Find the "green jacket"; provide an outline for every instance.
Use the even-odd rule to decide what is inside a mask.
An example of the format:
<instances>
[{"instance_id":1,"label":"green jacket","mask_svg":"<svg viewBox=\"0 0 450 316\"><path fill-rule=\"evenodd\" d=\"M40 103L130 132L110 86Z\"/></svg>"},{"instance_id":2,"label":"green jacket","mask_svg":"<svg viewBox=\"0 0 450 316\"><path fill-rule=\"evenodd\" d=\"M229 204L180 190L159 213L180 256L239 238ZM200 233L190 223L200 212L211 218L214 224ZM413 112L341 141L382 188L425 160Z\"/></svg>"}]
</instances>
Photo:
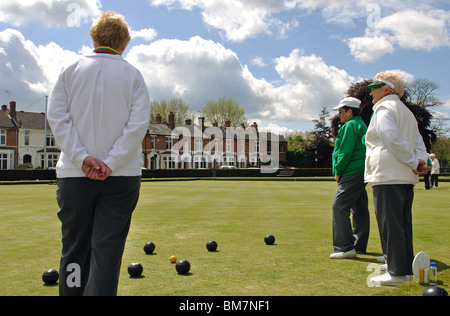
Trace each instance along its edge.
<instances>
[{"instance_id":1,"label":"green jacket","mask_svg":"<svg viewBox=\"0 0 450 316\"><path fill-rule=\"evenodd\" d=\"M367 131L367 127L360 116L355 116L342 126L339 131L335 143L335 147L332 158L333 166L333 175L345 176L355 174L360 172L364 172L365 164L366 147L365 144L365 136Z\"/></svg>"}]
</instances>

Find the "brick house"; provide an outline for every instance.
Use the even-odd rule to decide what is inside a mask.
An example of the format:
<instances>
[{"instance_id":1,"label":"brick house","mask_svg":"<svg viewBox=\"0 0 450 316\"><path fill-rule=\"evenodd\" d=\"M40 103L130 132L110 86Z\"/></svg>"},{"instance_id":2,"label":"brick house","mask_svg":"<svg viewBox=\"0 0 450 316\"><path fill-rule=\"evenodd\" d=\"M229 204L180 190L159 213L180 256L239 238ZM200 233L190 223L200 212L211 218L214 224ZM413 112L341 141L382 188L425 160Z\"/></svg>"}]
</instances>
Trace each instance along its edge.
<instances>
[{"instance_id":1,"label":"brick house","mask_svg":"<svg viewBox=\"0 0 450 316\"><path fill-rule=\"evenodd\" d=\"M168 122L162 123L160 114L156 118L156 123L150 124L143 142L144 168L155 169L169 169L214 168L222 166L234 166L238 168L259 167L265 162L277 167L286 164L287 141L282 137L271 133L259 132L256 122L249 129L242 125L238 128L231 128L230 122L226 122L226 126L220 127L216 124L210 127L205 126L204 118L198 118L198 125L193 125L191 120L186 120L185 124L176 126L174 113L170 113Z\"/></svg>"},{"instance_id":2,"label":"brick house","mask_svg":"<svg viewBox=\"0 0 450 316\"><path fill-rule=\"evenodd\" d=\"M7 105L2 105L0 113L0 169L13 169L17 165L18 141L18 125L15 119L16 111L15 102L11 102L11 108L12 109L8 110Z\"/></svg>"},{"instance_id":3,"label":"brick house","mask_svg":"<svg viewBox=\"0 0 450 316\"><path fill-rule=\"evenodd\" d=\"M241 168L254 167L260 167L263 162L271 162L274 167L286 164L287 141L282 137L271 133L259 132L256 122L250 127L231 128L230 122L226 122L226 126L220 127L216 124L209 127L205 126L203 117L198 119L199 125L193 125L191 120L186 120L184 125L175 125L175 116L172 112L169 116L169 122L161 122L161 116L157 115L155 123L150 123L142 144L144 167L150 169L170 169L215 168L225 165ZM18 164L31 163L34 168L54 168L60 156L60 152L49 126L46 122L44 113L39 113L16 111L16 102L10 102L10 108L3 104L0 114L0 169L15 169Z\"/></svg>"},{"instance_id":4,"label":"brick house","mask_svg":"<svg viewBox=\"0 0 450 316\"><path fill-rule=\"evenodd\" d=\"M31 163L34 168L54 168L59 158L60 151L56 144L54 137L48 125L46 130L45 114L32 112L16 111L16 102L11 102L9 108L4 104L0 113L0 169L14 169L20 164Z\"/></svg>"}]
</instances>

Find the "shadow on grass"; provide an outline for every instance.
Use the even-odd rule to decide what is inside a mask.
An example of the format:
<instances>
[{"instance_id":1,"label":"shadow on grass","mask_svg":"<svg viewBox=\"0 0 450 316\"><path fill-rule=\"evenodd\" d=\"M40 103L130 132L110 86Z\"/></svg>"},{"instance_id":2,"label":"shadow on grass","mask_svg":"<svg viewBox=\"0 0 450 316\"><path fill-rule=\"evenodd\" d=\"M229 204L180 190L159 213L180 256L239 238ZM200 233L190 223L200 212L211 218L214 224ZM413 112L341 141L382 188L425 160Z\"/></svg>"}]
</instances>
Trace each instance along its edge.
<instances>
[{"instance_id":1,"label":"shadow on grass","mask_svg":"<svg viewBox=\"0 0 450 316\"><path fill-rule=\"evenodd\" d=\"M362 254L357 254L357 257L353 258L348 258L348 260L358 261L365 262L373 263L377 263L381 265L383 263L378 262L377 259L378 256L382 256L382 254L378 253L366 253ZM370 256L371 257L366 257L366 256Z\"/></svg>"}]
</instances>

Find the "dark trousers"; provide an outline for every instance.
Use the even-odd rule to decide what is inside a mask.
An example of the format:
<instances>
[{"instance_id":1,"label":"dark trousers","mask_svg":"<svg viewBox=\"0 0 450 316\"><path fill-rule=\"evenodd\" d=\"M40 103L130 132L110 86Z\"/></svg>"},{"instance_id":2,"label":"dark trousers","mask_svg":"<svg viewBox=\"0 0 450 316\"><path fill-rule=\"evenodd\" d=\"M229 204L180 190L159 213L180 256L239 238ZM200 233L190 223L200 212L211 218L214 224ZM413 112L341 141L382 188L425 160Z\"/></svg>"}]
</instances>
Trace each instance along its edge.
<instances>
[{"instance_id":1,"label":"dark trousers","mask_svg":"<svg viewBox=\"0 0 450 316\"><path fill-rule=\"evenodd\" d=\"M129 230L132 214L137 204L141 182L139 177L110 177L103 182L95 181L85 178L58 179L57 201L60 208L58 216L62 224L62 251L60 265L60 273L59 290L61 296L116 296L117 292L121 263L126 240ZM80 273L78 283L75 287L72 279L77 277L70 268L74 264L78 265Z\"/></svg>"},{"instance_id":2,"label":"dark trousers","mask_svg":"<svg viewBox=\"0 0 450 316\"><path fill-rule=\"evenodd\" d=\"M364 172L360 173L341 177L335 195L333 206L333 244L335 252L346 252L354 249L365 254L368 242L370 229L370 218L368 206L368 198L364 181ZM353 214L353 227L350 218L350 214Z\"/></svg>"},{"instance_id":3,"label":"dark trousers","mask_svg":"<svg viewBox=\"0 0 450 316\"><path fill-rule=\"evenodd\" d=\"M437 174L432 174L431 177L431 186L436 187L437 189L438 185L438 179L439 175Z\"/></svg>"},{"instance_id":4,"label":"dark trousers","mask_svg":"<svg viewBox=\"0 0 450 316\"><path fill-rule=\"evenodd\" d=\"M412 263L414 258L413 245L412 218L412 207L414 196L414 185L398 184L400 185L377 185L373 187L374 206L379 230L383 254L386 256L389 275L397 276L412 275Z\"/></svg>"},{"instance_id":5,"label":"dark trousers","mask_svg":"<svg viewBox=\"0 0 450 316\"><path fill-rule=\"evenodd\" d=\"M428 189L426 190L430 189L430 172L428 172L425 176L424 174L424 179L425 189Z\"/></svg>"}]
</instances>

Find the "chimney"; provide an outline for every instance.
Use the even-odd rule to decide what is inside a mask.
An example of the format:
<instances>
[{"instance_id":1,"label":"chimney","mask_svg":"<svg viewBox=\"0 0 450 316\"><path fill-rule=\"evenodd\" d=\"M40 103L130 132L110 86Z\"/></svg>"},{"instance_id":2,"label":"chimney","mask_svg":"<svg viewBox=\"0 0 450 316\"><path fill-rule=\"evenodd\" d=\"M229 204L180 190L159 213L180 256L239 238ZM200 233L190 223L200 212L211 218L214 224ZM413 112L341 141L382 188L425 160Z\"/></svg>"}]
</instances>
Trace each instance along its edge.
<instances>
[{"instance_id":1,"label":"chimney","mask_svg":"<svg viewBox=\"0 0 450 316\"><path fill-rule=\"evenodd\" d=\"M11 118L16 118L16 103L15 101L11 101L10 104L10 110L9 114Z\"/></svg>"},{"instance_id":2,"label":"chimney","mask_svg":"<svg viewBox=\"0 0 450 316\"><path fill-rule=\"evenodd\" d=\"M205 119L204 117L200 117L198 120L199 122L199 127L200 125L203 133L205 129Z\"/></svg>"},{"instance_id":3,"label":"chimney","mask_svg":"<svg viewBox=\"0 0 450 316\"><path fill-rule=\"evenodd\" d=\"M169 127L172 131L173 130L175 129L175 116L173 112L170 112L169 117Z\"/></svg>"},{"instance_id":4,"label":"chimney","mask_svg":"<svg viewBox=\"0 0 450 316\"><path fill-rule=\"evenodd\" d=\"M186 125L190 126L192 122L192 120L191 119L187 119L186 121L185 119L185 125Z\"/></svg>"},{"instance_id":5,"label":"chimney","mask_svg":"<svg viewBox=\"0 0 450 316\"><path fill-rule=\"evenodd\" d=\"M6 112L7 110L7 105L2 105L1 110Z\"/></svg>"},{"instance_id":6,"label":"chimney","mask_svg":"<svg viewBox=\"0 0 450 316\"><path fill-rule=\"evenodd\" d=\"M231 127L231 121L227 120L225 123L225 127Z\"/></svg>"},{"instance_id":7,"label":"chimney","mask_svg":"<svg viewBox=\"0 0 450 316\"><path fill-rule=\"evenodd\" d=\"M156 117L156 124L161 124L162 123L162 119L160 114L157 114Z\"/></svg>"}]
</instances>

